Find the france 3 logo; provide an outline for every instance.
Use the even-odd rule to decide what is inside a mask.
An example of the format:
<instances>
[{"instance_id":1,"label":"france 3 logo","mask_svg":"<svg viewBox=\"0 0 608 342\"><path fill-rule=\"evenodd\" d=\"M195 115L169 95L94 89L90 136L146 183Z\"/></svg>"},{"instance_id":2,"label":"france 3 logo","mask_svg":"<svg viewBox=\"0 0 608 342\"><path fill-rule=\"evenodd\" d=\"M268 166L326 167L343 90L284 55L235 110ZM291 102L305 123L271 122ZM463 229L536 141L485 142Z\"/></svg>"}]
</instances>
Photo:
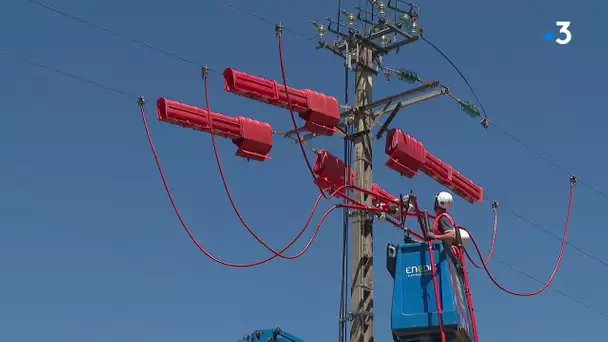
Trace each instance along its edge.
<instances>
[{"instance_id":1,"label":"france 3 logo","mask_svg":"<svg viewBox=\"0 0 608 342\"><path fill-rule=\"evenodd\" d=\"M570 27L572 22L568 21L556 21L556 25L558 29L558 34L553 33L555 32L549 31L545 33L545 39L549 41L553 41L561 45L565 45L571 42L572 38L572 33Z\"/></svg>"}]
</instances>

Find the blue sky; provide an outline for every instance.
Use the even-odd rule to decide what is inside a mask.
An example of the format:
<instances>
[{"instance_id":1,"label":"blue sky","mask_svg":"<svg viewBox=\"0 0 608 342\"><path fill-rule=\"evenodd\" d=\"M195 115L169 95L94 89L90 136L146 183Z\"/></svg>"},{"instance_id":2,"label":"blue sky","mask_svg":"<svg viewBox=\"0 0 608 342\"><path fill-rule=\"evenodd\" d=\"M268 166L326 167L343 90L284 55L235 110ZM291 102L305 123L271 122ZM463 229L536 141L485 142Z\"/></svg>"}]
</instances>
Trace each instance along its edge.
<instances>
[{"instance_id":1,"label":"blue sky","mask_svg":"<svg viewBox=\"0 0 608 342\"><path fill-rule=\"evenodd\" d=\"M193 246L171 210L149 150L135 101L42 69L2 57L0 65L3 121L0 127L1 182L0 211L0 339L13 342L148 341L233 341L253 329L280 326L307 341L330 341L336 338L339 285L341 214L331 215L308 254L297 260L277 260L253 269L231 269L212 263ZM536 1L500 2L420 2L426 36L443 49L469 78L493 121L587 182L607 192L604 129L608 121L602 113L608 53L601 30L606 5L596 1ZM493 272L507 287L520 291L534 290L540 285L496 261L503 260L543 280L551 273L560 242L510 214L511 210L558 236L562 233L568 197L568 176L495 129L485 130L446 96L402 111L394 123L422 141L435 154L484 187L487 195L502 205ZM1 49L152 100L162 96L195 105L205 105L199 68L109 35L20 0L5 0L0 8ZM222 1L105 1L47 0L46 4L220 70L228 66L280 81L277 45L273 25L231 9ZM255 261L269 254L240 225L224 195L208 135L155 121L153 104L148 106L152 133L179 206L197 236L215 255L237 262ZM235 148L230 141L218 141L231 190L247 222L276 249L298 232L317 194L296 144L276 138L271 160L258 164L233 157ZM471 281L481 340L488 341L582 340L600 337L607 319L551 290L532 298L513 297L499 291L481 271L471 269ZM312 42L287 32L284 39L287 79L292 86L311 88L343 99L343 71L340 60L326 51L316 51ZM603 312L608 304L603 285L608 279L607 267L569 247L554 286ZM581 184L577 187L569 241L605 261L601 214L608 201ZM336 1L240 1L236 4L302 33L314 34L310 21L336 15ZM474 99L455 71L431 48L420 41L385 59L387 66L414 69L424 79L440 79L463 99ZM390 340L391 278L384 266L385 244L400 241L400 235L390 224L375 225L375 328L377 341ZM271 122L276 129L290 129L289 112L224 93L220 74L210 75L211 109L231 115L244 115ZM433 194L443 188L423 175L409 180L386 168L382 143L376 145L374 180L395 194L413 189L429 209ZM489 203L471 205L458 198L453 213L458 222L470 228L486 251L491 234L492 217ZM572 20L573 41L565 47L544 40L545 31L556 30L555 20ZM409 84L375 78L375 99L403 90ZM315 140L314 145L340 154L343 143L338 137ZM355 1L343 0L345 8Z\"/></svg>"}]
</instances>

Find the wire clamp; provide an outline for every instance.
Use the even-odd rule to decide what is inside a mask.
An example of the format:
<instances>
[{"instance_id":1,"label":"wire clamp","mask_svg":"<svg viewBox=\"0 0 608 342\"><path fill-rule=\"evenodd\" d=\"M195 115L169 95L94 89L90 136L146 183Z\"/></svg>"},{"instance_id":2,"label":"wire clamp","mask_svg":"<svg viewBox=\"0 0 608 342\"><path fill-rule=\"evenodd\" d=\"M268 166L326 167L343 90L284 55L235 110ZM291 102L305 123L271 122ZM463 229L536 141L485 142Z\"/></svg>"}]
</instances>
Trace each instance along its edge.
<instances>
[{"instance_id":1,"label":"wire clamp","mask_svg":"<svg viewBox=\"0 0 608 342\"><path fill-rule=\"evenodd\" d=\"M497 209L499 205L498 203L499 202L495 200L491 202L493 203L491 204L493 209Z\"/></svg>"},{"instance_id":2,"label":"wire clamp","mask_svg":"<svg viewBox=\"0 0 608 342\"><path fill-rule=\"evenodd\" d=\"M482 118L480 122L482 126L486 129L488 129L489 125L489 121L486 117Z\"/></svg>"},{"instance_id":3,"label":"wire clamp","mask_svg":"<svg viewBox=\"0 0 608 342\"><path fill-rule=\"evenodd\" d=\"M574 175L573 174L570 178L570 183L571 185L575 185L577 182L577 177Z\"/></svg>"},{"instance_id":4,"label":"wire clamp","mask_svg":"<svg viewBox=\"0 0 608 342\"><path fill-rule=\"evenodd\" d=\"M137 102L140 107L144 107L146 104L146 102L143 96L139 96L137 100Z\"/></svg>"},{"instance_id":5,"label":"wire clamp","mask_svg":"<svg viewBox=\"0 0 608 342\"><path fill-rule=\"evenodd\" d=\"M203 65L201 69L201 75L203 79L207 78L209 70L209 67L207 65Z\"/></svg>"},{"instance_id":6,"label":"wire clamp","mask_svg":"<svg viewBox=\"0 0 608 342\"><path fill-rule=\"evenodd\" d=\"M275 27L276 37L279 38L281 37L283 29L283 25L280 23L278 24L276 24Z\"/></svg>"}]
</instances>

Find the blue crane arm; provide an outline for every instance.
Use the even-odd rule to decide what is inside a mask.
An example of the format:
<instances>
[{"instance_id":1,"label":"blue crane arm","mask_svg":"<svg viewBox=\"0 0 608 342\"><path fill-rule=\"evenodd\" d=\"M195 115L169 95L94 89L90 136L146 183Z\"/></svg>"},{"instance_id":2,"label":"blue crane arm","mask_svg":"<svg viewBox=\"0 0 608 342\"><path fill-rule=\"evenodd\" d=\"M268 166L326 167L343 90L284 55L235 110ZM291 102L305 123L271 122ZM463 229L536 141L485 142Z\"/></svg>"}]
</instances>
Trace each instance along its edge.
<instances>
[{"instance_id":1,"label":"blue crane arm","mask_svg":"<svg viewBox=\"0 0 608 342\"><path fill-rule=\"evenodd\" d=\"M304 342L304 341L288 333L283 331L279 328L271 329L257 330L252 333L247 335L237 342Z\"/></svg>"}]
</instances>

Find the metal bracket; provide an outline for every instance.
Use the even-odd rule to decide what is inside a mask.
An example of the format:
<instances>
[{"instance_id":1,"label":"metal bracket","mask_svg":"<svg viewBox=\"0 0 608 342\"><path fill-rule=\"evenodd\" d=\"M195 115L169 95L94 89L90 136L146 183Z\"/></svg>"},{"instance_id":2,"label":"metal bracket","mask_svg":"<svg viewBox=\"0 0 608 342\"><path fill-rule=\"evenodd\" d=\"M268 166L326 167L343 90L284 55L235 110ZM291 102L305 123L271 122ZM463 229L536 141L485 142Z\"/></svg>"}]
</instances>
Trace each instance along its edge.
<instances>
[{"instance_id":1,"label":"metal bracket","mask_svg":"<svg viewBox=\"0 0 608 342\"><path fill-rule=\"evenodd\" d=\"M382 125L376 135L376 140L378 140L382 137L384 133L388 128L388 127L394 118L401 108L402 104L400 101L394 108L387 119L386 120Z\"/></svg>"},{"instance_id":2,"label":"metal bracket","mask_svg":"<svg viewBox=\"0 0 608 342\"><path fill-rule=\"evenodd\" d=\"M365 130L358 132L353 133L344 137L345 139L353 141L354 140L371 132L371 130L369 129L365 129Z\"/></svg>"}]
</instances>

